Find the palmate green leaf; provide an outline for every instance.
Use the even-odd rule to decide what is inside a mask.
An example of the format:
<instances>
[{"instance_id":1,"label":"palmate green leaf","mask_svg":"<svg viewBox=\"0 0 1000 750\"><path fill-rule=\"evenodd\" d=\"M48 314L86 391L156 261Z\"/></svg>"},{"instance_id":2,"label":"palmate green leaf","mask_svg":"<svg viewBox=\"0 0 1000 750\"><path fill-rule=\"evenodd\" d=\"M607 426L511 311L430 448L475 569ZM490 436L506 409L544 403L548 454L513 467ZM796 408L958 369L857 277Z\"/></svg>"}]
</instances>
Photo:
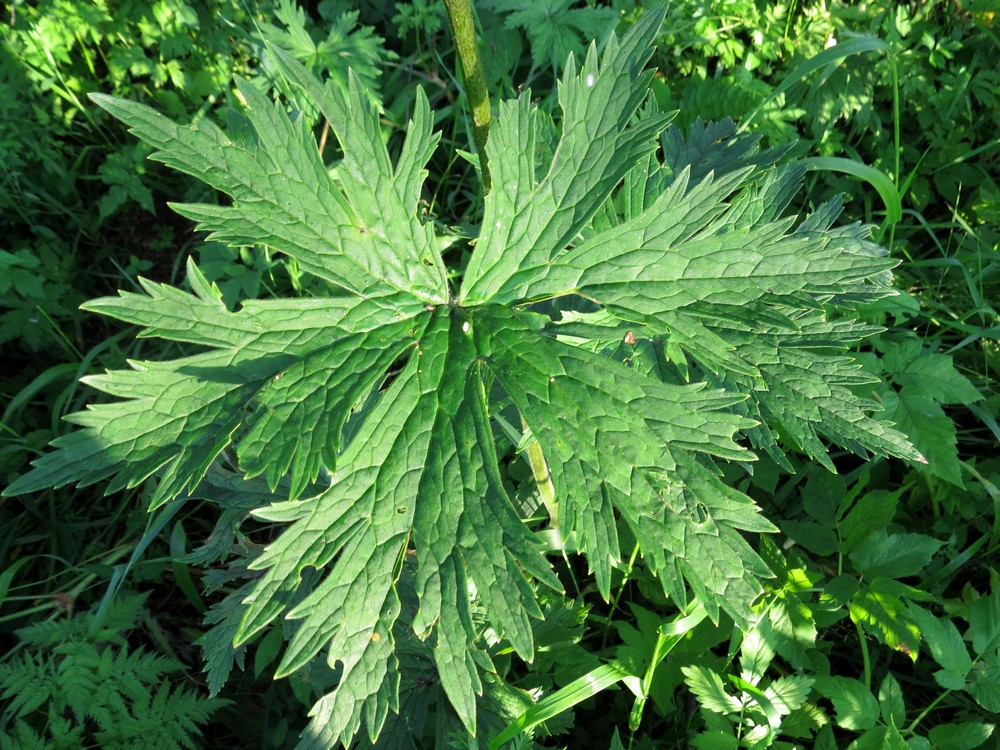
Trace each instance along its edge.
<instances>
[{"instance_id":1,"label":"palmate green leaf","mask_svg":"<svg viewBox=\"0 0 1000 750\"><path fill-rule=\"evenodd\" d=\"M333 178L306 126L244 81L238 84L246 110L230 113L228 133L207 122L180 126L141 105L101 96L94 99L156 149L154 157L227 193L226 204L176 206L215 238L233 245L265 243L326 285L325 297L251 301L231 312L194 263L188 263L189 292L153 282L86 307L142 328L141 334L191 346L179 359L141 363L86 380L112 398L70 418L83 428L65 437L6 493L109 480L111 490L155 479L154 506L189 495L223 497L198 488L235 474L225 493L252 482L246 503L225 500L221 533L238 535L241 511L271 526L263 552L246 544L245 598L219 609L210 670L216 688L230 667L220 643L243 647L281 619L289 640L276 672L287 676L324 658L340 678L314 708L302 747L348 745L362 732L375 739L399 703L402 646L425 640L445 695L469 732L490 715L479 695L495 676L483 635L487 628L526 660L533 656L538 586L563 589L532 530L520 519L503 486L492 422L495 399L515 406L549 463L562 533L573 534L603 596L609 595L623 527L638 541L644 563L679 605L694 595L716 621L722 609L746 625L768 569L740 533L774 530L751 500L725 482L718 461L752 461L747 442L780 458L789 444L828 464L824 438L859 452L918 456L899 433L870 415L875 408L852 395L865 381L845 352L873 330L850 320L851 303L886 295L890 260L866 243L862 227L832 228L840 205L827 203L799 224L780 216L803 176L801 168L778 168L746 144L723 155L719 172L707 168L712 152L698 149L693 166L675 149L669 167L654 156L669 118L644 105L651 72L642 72L662 15L650 12L599 55L593 47L579 69L570 61L560 86L561 132L550 150L548 125L526 95L501 105L488 147L494 173L479 237L459 289L451 289L431 222L422 221L419 205L425 166L437 142L426 97L418 93L405 141L394 159L383 144L376 110L358 83L322 85L288 56L275 54L285 80L324 113L342 153ZM624 364L612 354L624 345L641 353ZM208 547L212 558L234 549L229 542Z\"/></svg>"},{"instance_id":2,"label":"palmate green leaf","mask_svg":"<svg viewBox=\"0 0 1000 750\"><path fill-rule=\"evenodd\" d=\"M346 151L340 175L345 190L340 190L329 175L303 119L292 120L257 88L238 80L239 90L247 103L249 119L229 137L207 119L192 126L179 126L137 103L94 94L94 101L130 126L130 130L158 150L150 157L198 178L232 197L232 205L174 204L176 211L194 220L214 238L236 245L263 242L296 259L302 269L355 295L380 296L397 290L435 305L447 301L446 279L430 226L419 222L411 187L439 136L431 134L427 99L419 93L406 153L425 157L416 171L408 169L409 158L401 158L395 171L378 134L377 112L354 80L349 95L328 84L322 104L333 108L332 128Z\"/></svg>"},{"instance_id":3,"label":"palmate green leaf","mask_svg":"<svg viewBox=\"0 0 1000 750\"><path fill-rule=\"evenodd\" d=\"M958 440L954 420L946 414L939 401L927 389L905 388L899 392L887 391L883 396L886 409L898 425L912 436L915 445L919 446L928 461L928 472L959 487L964 487L961 464L957 447Z\"/></svg>"},{"instance_id":4,"label":"palmate green leaf","mask_svg":"<svg viewBox=\"0 0 1000 750\"><path fill-rule=\"evenodd\" d=\"M260 33L271 43L278 45L313 71L323 71L329 79L347 89L350 70L356 75L376 101L378 95L379 65L382 60L391 59L394 55L385 49L384 39L377 35L372 27L358 24L359 11L347 11L324 19L328 31L325 39L317 41L310 32L311 23L305 9L290 0L280 0L273 14L285 28L263 21L259 22Z\"/></svg>"},{"instance_id":5,"label":"palmate green leaf","mask_svg":"<svg viewBox=\"0 0 1000 750\"><path fill-rule=\"evenodd\" d=\"M239 427L251 428L240 448L250 474L263 472L261 453L267 461L272 484L295 462L292 473L293 493L317 476L321 457L334 457L343 420L382 372L363 374L326 369L347 360L391 362L405 346L414 346L423 305L412 298L398 298L399 306L376 298L341 297L247 303L237 314L226 310L218 290L209 285L191 262L188 278L197 295L143 280L147 295L129 293L88 303L87 308L146 326L146 334L220 348L172 362L135 362L133 371L118 371L85 379L92 387L128 401L91 406L88 411L71 415L69 420L90 430L72 433L53 444L63 450L40 459L36 471L19 480L21 491L34 491L43 487L93 483L117 474L110 490L136 485L159 470L161 476L153 499L153 508L184 491L192 491ZM324 390L322 412L304 415L294 402L275 410L269 405L276 390L291 390L295 399L306 399L316 379L336 380L338 376L351 380L340 391ZM314 435L318 444L302 429L303 419L318 419L323 427L330 423L338 428ZM313 381L302 377L302 361L314 364ZM325 343L332 330L341 334L337 342Z\"/></svg>"},{"instance_id":6,"label":"palmate green leaf","mask_svg":"<svg viewBox=\"0 0 1000 750\"><path fill-rule=\"evenodd\" d=\"M963 488L962 471L956 446L957 438L954 422L945 412L941 405L960 404L968 405L985 398L956 368L951 357L925 350L919 341L905 341L898 344L888 343L880 347L884 350L883 367L898 390L886 390L883 395L887 413L911 438L914 444L927 458L927 470L935 476Z\"/></svg>"},{"instance_id":7,"label":"palmate green leaf","mask_svg":"<svg viewBox=\"0 0 1000 750\"><path fill-rule=\"evenodd\" d=\"M616 25L618 14L614 9L588 6L572 8L573 0L484 0L482 6L507 14L504 22L507 28L522 28L528 36L531 47L533 64L537 67L550 63L558 70L569 54L583 50L587 40L600 38Z\"/></svg>"}]
</instances>

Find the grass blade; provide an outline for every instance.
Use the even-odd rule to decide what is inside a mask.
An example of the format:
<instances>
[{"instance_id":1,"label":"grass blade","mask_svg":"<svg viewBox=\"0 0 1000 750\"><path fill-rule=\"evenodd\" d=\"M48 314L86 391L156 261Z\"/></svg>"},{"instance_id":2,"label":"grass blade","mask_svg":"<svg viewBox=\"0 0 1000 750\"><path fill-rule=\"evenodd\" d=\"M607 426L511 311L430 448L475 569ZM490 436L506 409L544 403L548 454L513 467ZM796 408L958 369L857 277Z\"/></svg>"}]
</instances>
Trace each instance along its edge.
<instances>
[{"instance_id":1,"label":"grass blade","mask_svg":"<svg viewBox=\"0 0 1000 750\"><path fill-rule=\"evenodd\" d=\"M889 224L894 225L902 219L902 211L900 195L893 181L881 170L854 160L837 157L812 157L802 160L807 169L811 171L821 170L842 172L859 178L869 183L880 195L886 207L886 219Z\"/></svg>"},{"instance_id":2,"label":"grass blade","mask_svg":"<svg viewBox=\"0 0 1000 750\"><path fill-rule=\"evenodd\" d=\"M590 698L627 677L629 673L614 664L604 664L540 701L526 711L490 741L489 750L498 750L506 742L520 734Z\"/></svg>"}]
</instances>

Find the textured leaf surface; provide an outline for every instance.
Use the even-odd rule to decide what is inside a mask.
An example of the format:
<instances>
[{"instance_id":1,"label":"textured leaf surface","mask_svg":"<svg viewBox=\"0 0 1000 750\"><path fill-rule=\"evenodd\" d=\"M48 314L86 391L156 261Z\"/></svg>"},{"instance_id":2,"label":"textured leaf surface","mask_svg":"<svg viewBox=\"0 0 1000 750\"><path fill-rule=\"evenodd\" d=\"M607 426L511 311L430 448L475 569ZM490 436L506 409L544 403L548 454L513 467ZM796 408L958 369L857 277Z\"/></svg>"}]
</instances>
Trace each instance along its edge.
<instances>
[{"instance_id":1,"label":"textured leaf surface","mask_svg":"<svg viewBox=\"0 0 1000 750\"><path fill-rule=\"evenodd\" d=\"M948 724L939 725L930 729L928 735L934 746L943 750L971 750L983 744L994 733L995 725L981 722L956 722Z\"/></svg>"},{"instance_id":2,"label":"textured leaf surface","mask_svg":"<svg viewBox=\"0 0 1000 750\"><path fill-rule=\"evenodd\" d=\"M887 295L891 260L868 242L865 227L833 227L840 204L822 205L800 222L781 215L805 174L799 167L772 167L780 153L760 153L752 137L711 130L733 147L715 147L704 133L687 142L662 134L671 119L646 102L650 71L642 71L662 15L649 11L621 38L567 66L559 88L559 130L524 96L501 105L487 148L494 171L480 234L459 287L451 289L434 230L419 208L425 166L437 142L426 97L417 95L405 140L393 159L383 141L376 108L357 82L322 85L288 56L275 55L286 83L323 112L340 147L337 169L328 170L306 125L244 81L238 84L246 109L230 113L228 132L207 121L181 126L141 105L101 96L94 99L156 149L154 157L228 194L224 205L177 205L214 238L235 245L262 243L288 256L318 281L315 299L251 300L232 312L194 264L188 263L188 291L144 280L141 291L90 302L89 309L141 327L141 334L183 344L183 356L88 378L89 385L115 399L70 417L83 428L65 437L6 493L109 480L111 490L156 479L153 506L194 493L223 506L219 527L200 555L207 561L243 550L242 595L214 608L215 629L205 640L212 686L218 688L231 667L225 644L241 648L280 623L288 642L276 671L286 676L325 660L336 678L314 708L302 747L350 745L361 732L374 740L399 706L407 644L423 640L450 705L472 733L487 722L484 672L493 670L484 632L532 659L539 586L562 589L532 530L521 520L504 488L493 431L498 404L513 404L546 458L555 489L560 528L586 556L601 594L609 596L623 528L638 541L644 563L679 604L695 595L714 620L724 610L745 625L769 569L740 533L773 531L752 501L724 480L720 461L753 461L752 446L782 462L791 447L831 467L825 440L864 453L921 457L854 392L870 381L846 354L850 346L876 330L850 320L851 304ZM250 515L265 528L260 545L246 543L239 525ZM774 698L789 707L800 699L800 685L776 683ZM722 708L736 706L720 687L694 675Z\"/></svg>"},{"instance_id":3,"label":"textured leaf surface","mask_svg":"<svg viewBox=\"0 0 1000 750\"><path fill-rule=\"evenodd\" d=\"M981 707L993 713L1000 712L1000 666L989 665L984 669L974 671L967 689L969 693Z\"/></svg>"},{"instance_id":4,"label":"textured leaf surface","mask_svg":"<svg viewBox=\"0 0 1000 750\"><path fill-rule=\"evenodd\" d=\"M977 655L989 655L1000 648L1000 596L994 593L975 602L972 607L969 620L970 626L969 631L972 637L973 647Z\"/></svg>"},{"instance_id":5,"label":"textured leaf surface","mask_svg":"<svg viewBox=\"0 0 1000 750\"><path fill-rule=\"evenodd\" d=\"M951 619L937 618L926 610L912 605L908 611L919 628L924 642L941 669L934 673L934 678L942 687L952 690L961 690L965 686L966 678L973 666L971 657L959 631Z\"/></svg>"},{"instance_id":6,"label":"textured leaf surface","mask_svg":"<svg viewBox=\"0 0 1000 750\"><path fill-rule=\"evenodd\" d=\"M700 705L706 709L715 713L726 715L740 712L743 706L739 700L727 692L720 676L714 671L700 665L692 665L681 668L688 686L696 696Z\"/></svg>"},{"instance_id":7,"label":"textured leaf surface","mask_svg":"<svg viewBox=\"0 0 1000 750\"><path fill-rule=\"evenodd\" d=\"M613 8L589 7L572 8L573 0L485 0L481 6L507 13L505 24L508 28L521 27L527 34L530 41L533 63L538 67L550 62L558 71L565 62L568 55L582 49L581 40L598 39L615 26L617 15Z\"/></svg>"},{"instance_id":8,"label":"textured leaf surface","mask_svg":"<svg viewBox=\"0 0 1000 750\"><path fill-rule=\"evenodd\" d=\"M782 715L786 715L799 708L807 699L813 683L813 678L799 675L787 675L776 680L766 688L765 693L775 707Z\"/></svg>"},{"instance_id":9,"label":"textured leaf surface","mask_svg":"<svg viewBox=\"0 0 1000 750\"><path fill-rule=\"evenodd\" d=\"M902 578L915 575L929 563L935 552L942 546L944 542L925 535L910 533L889 534L883 529L871 535L854 549L849 557L862 575L872 578L880 576L892 578Z\"/></svg>"},{"instance_id":10,"label":"textured leaf surface","mask_svg":"<svg viewBox=\"0 0 1000 750\"><path fill-rule=\"evenodd\" d=\"M878 702L868 689L857 680L845 677L820 675L815 678L814 686L818 693L833 702L836 723L843 728L855 731L871 729L879 719L880 711Z\"/></svg>"},{"instance_id":11,"label":"textured leaf surface","mask_svg":"<svg viewBox=\"0 0 1000 750\"><path fill-rule=\"evenodd\" d=\"M944 412L942 405L959 404L967 405L981 400L985 397L956 369L951 357L925 350L918 341L907 341L902 343L885 345L882 365L898 390L888 390L883 394L887 413L911 438L914 444L927 459L927 469L930 473L959 487L964 487L962 472L956 448L957 440L954 422Z\"/></svg>"},{"instance_id":12,"label":"textured leaf surface","mask_svg":"<svg viewBox=\"0 0 1000 750\"><path fill-rule=\"evenodd\" d=\"M849 605L850 616L855 622L865 624L889 647L905 654L916 662L920 640L919 629L910 616L897 588L898 584L890 579L876 577L869 585L864 586L853 596Z\"/></svg>"},{"instance_id":13,"label":"textured leaf surface","mask_svg":"<svg viewBox=\"0 0 1000 750\"><path fill-rule=\"evenodd\" d=\"M907 433L926 458L928 472L959 487L964 487L957 449L957 437L954 422L945 412L934 396L924 389L904 389L898 393L891 391L884 394L884 401L887 412L898 426Z\"/></svg>"}]
</instances>

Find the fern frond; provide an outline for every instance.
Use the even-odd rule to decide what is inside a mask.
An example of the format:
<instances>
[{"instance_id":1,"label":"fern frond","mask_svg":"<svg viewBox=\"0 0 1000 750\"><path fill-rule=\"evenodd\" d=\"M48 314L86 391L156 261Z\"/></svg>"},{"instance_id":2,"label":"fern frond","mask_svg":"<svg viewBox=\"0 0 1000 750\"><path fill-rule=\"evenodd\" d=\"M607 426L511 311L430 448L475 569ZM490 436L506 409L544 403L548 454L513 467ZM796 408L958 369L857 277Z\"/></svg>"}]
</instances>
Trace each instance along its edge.
<instances>
[{"instance_id":1,"label":"fern frond","mask_svg":"<svg viewBox=\"0 0 1000 750\"><path fill-rule=\"evenodd\" d=\"M5 701L4 715L13 719L17 719L30 714L50 701L57 688L57 679L52 664L43 657L27 653L0 664L0 700Z\"/></svg>"},{"instance_id":2,"label":"fern frond","mask_svg":"<svg viewBox=\"0 0 1000 750\"><path fill-rule=\"evenodd\" d=\"M56 669L60 692L61 702L69 708L78 723L83 723L87 717L109 719L102 706L92 699L100 687L102 678L102 658L94 644L86 641L70 641L56 647L54 651L58 656ZM108 662L103 662L106 670Z\"/></svg>"},{"instance_id":3,"label":"fern frond","mask_svg":"<svg viewBox=\"0 0 1000 750\"><path fill-rule=\"evenodd\" d=\"M177 661L138 649L131 650L119 646L126 642L126 628L134 625L146 596L122 595L103 613L104 626L94 629L96 612L79 613L73 620L54 621L45 627L33 626L23 629L33 641L44 646L35 653L28 652L0 665L0 700L4 701L4 720L14 720L13 734L9 735L10 747L43 747L72 748L90 746L96 741L100 747L115 748L153 747L160 748L195 747L200 725L225 701L205 699L184 688L172 688L163 677L182 668ZM53 634L62 631L63 641L54 643ZM44 726L44 734L36 732L37 726Z\"/></svg>"}]
</instances>

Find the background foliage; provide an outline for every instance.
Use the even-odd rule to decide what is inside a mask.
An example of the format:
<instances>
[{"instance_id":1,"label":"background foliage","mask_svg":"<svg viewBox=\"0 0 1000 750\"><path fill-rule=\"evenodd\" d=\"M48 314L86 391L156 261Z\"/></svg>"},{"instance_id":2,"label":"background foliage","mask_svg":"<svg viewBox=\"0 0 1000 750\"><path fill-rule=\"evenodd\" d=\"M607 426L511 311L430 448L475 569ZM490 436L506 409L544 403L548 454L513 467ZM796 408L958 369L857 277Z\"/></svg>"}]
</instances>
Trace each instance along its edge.
<instances>
[{"instance_id":1,"label":"background foliage","mask_svg":"<svg viewBox=\"0 0 1000 750\"><path fill-rule=\"evenodd\" d=\"M866 305L864 317L886 329L857 355L885 384L861 394L880 403L928 458L926 465L893 461L868 464L834 453L837 474L793 456L791 474L766 459L729 482L755 500L781 532L747 539L772 571L754 628L745 632L677 608L639 566L616 570L610 606L601 599L573 555L565 569L579 584L572 601L542 599L545 621L533 626L537 657L528 665L495 643L493 661L504 683L485 685L495 719L478 733L484 747L512 721L511 746L702 747L990 747L1000 706L1000 595L993 594L1000 529L998 281L998 21L990 2L850 3L675 0L656 41L654 93L662 110L676 109L682 131L725 118L802 157L840 157L880 169L902 201L897 221L871 183L821 167L809 172L800 211L843 193L848 217L875 224L879 240L903 263L896 271L900 296ZM423 84L442 142L432 158L423 207L437 225L465 234L482 207L475 170L458 152L472 150L471 128L443 15L436 2L272 4L43 0L6 6L0 51L0 221L0 341L3 363L0 482L7 485L65 427L59 419L88 398L76 379L132 360L177 356L171 345L133 339L133 332L76 310L84 300L135 287L137 275L178 283L185 259L192 254L232 310L244 298L310 294L310 277L266 248L202 244L164 202L215 200L201 187L144 159L148 152L85 99L96 90L145 102L181 121L219 118L237 72L266 92L288 92L261 40L265 36L316 72L342 82L350 65L384 102L380 135L395 153L414 105L415 83ZM72 686L115 669L113 705L139 719L184 694L187 738L199 724L204 746L293 747L307 707L338 678L319 668L281 682L271 681L283 637L276 629L242 651L228 680L201 671L195 640L206 646L202 613L229 595L242 571L211 571L212 558L189 553L211 537L217 514L209 503L146 515L151 487L103 497L93 489L42 492L0 504L0 623L5 655L0 681L1 729L29 748L35 737L87 737L92 746L115 747L100 717L75 713ZM581 53L587 40L626 30L644 11L631 3L485 1L478 5L487 75L495 98L529 86L543 109L555 111L554 81L567 51ZM403 669L403 710L387 734L402 746L467 747L471 741L446 709L432 664L415 651ZM508 491L531 511L539 502L530 469L512 443L499 467ZM16 700L26 680L63 690L49 715ZM883 41L886 48L810 60L865 34ZM180 665L189 687L154 688L153 677ZM443 249L448 267L461 270L468 259L458 242ZM327 142L322 116L301 102L322 144ZM230 703L207 703L206 678ZM164 729L163 746L184 746Z\"/></svg>"}]
</instances>

